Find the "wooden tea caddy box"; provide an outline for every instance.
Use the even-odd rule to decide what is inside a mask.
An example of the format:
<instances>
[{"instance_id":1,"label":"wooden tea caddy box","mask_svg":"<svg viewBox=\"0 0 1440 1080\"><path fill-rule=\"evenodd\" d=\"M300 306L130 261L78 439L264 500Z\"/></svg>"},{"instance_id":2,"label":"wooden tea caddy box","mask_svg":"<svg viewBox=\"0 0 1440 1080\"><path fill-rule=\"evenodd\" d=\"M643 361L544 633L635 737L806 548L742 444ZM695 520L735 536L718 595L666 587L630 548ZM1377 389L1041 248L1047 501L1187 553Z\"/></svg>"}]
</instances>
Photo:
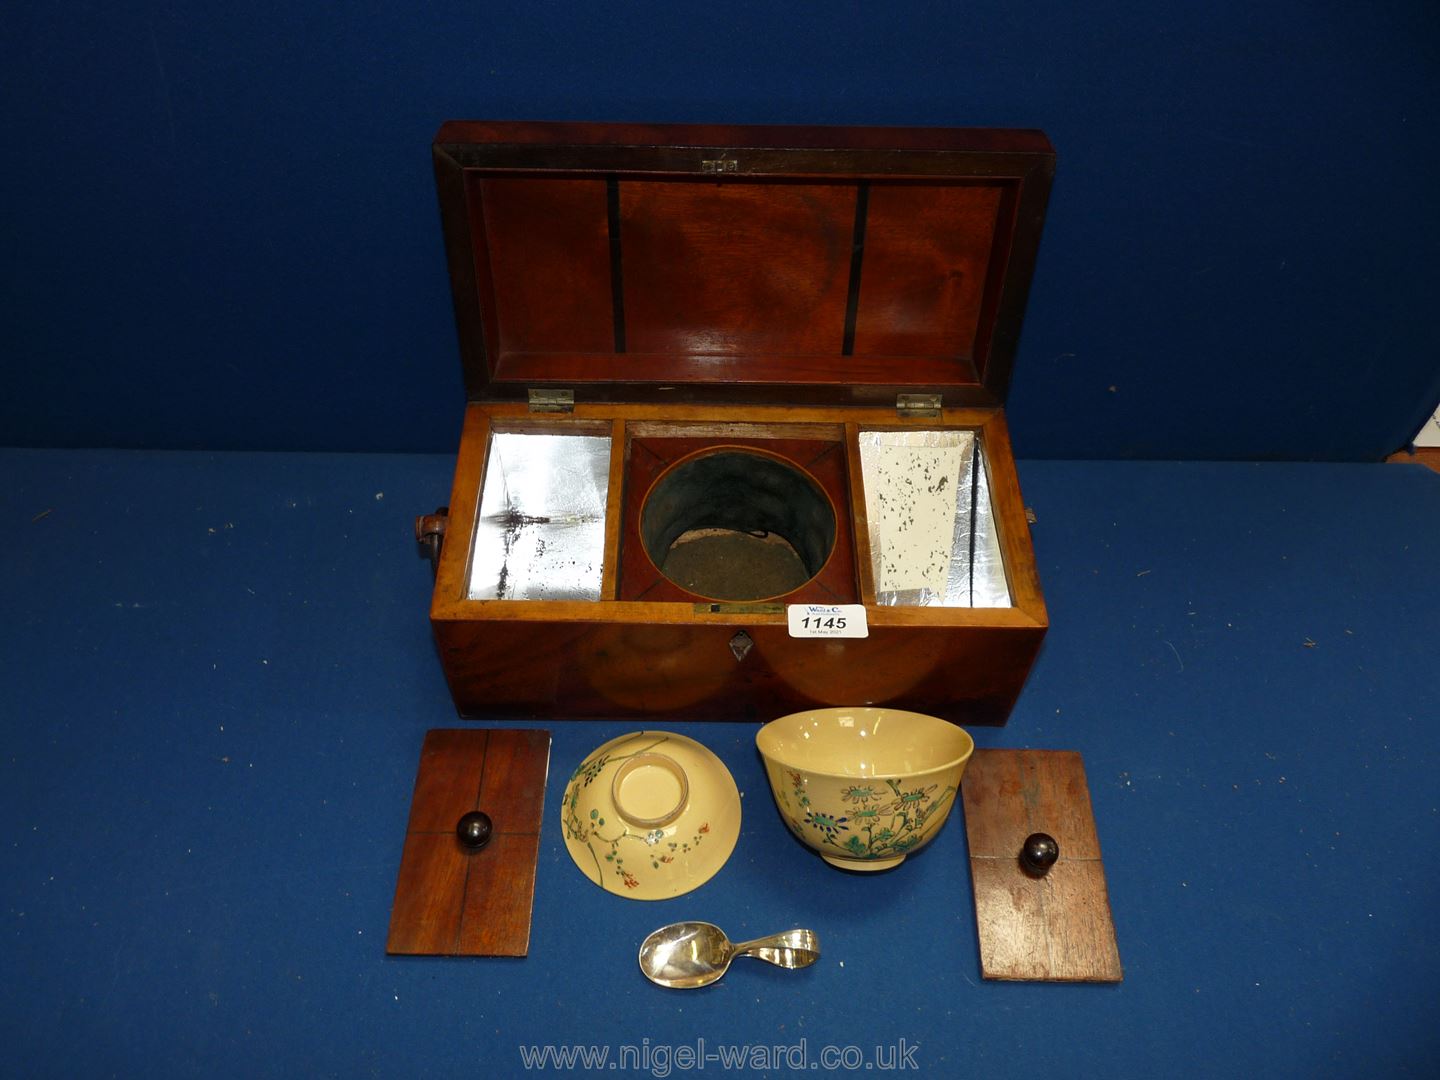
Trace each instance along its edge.
<instances>
[{"instance_id":1,"label":"wooden tea caddy box","mask_svg":"<svg viewBox=\"0 0 1440 1080\"><path fill-rule=\"evenodd\" d=\"M447 122L432 147L468 400L449 510L418 521L417 532L439 549L430 620L457 711L466 716L766 719L817 704L890 704L966 723L1004 723L1048 626L1003 409L1054 167L1053 148L1038 131ZM977 484L987 484L1009 606L912 606L879 603L872 556L859 439L872 432L975 432ZM477 523L492 450L512 435L590 437L603 517L591 521L598 553L554 599L542 581L507 595L507 563L493 588L475 588L476 560L495 560L493 528L483 553ZM725 599L686 590L656 567L675 529L712 526L766 536L778 521L806 535L788 537L812 578L781 595ZM786 604L864 604L868 637L816 639L790 636ZM655 526L649 499L681 464L693 480ZM770 490L764 477L774 461L806 475L807 491ZM694 478L691 461L724 454L710 472L740 463L758 476ZM818 540L792 519L811 513L810 503L833 511L833 530ZM496 485L546 476L543 453L513 476L501 460Z\"/></svg>"}]
</instances>

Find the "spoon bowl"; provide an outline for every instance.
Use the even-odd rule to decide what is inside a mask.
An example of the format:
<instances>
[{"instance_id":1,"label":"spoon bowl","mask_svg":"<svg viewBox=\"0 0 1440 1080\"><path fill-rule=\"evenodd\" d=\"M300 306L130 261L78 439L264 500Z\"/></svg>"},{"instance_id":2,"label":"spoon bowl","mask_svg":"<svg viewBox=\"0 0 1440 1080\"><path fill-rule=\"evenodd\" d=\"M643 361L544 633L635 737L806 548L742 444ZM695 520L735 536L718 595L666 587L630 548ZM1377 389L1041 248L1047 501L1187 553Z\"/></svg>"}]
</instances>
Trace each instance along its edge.
<instances>
[{"instance_id":1,"label":"spoon bowl","mask_svg":"<svg viewBox=\"0 0 1440 1080\"><path fill-rule=\"evenodd\" d=\"M795 929L767 937L733 944L720 928L707 922L687 921L668 925L655 930L642 942L638 956L640 968L650 981L669 988L688 989L709 985L723 976L736 956L751 956L788 969L807 967L820 958L818 935L808 929Z\"/></svg>"}]
</instances>

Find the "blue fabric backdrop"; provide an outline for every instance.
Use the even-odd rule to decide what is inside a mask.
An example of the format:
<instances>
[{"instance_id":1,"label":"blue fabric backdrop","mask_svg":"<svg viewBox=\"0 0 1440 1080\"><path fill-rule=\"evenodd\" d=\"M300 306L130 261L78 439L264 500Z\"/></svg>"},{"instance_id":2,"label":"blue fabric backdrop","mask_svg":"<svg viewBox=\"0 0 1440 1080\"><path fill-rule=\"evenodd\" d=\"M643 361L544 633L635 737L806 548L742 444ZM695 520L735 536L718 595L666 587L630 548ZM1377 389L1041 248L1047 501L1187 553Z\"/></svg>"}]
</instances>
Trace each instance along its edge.
<instances>
[{"instance_id":1,"label":"blue fabric backdrop","mask_svg":"<svg viewBox=\"0 0 1440 1080\"><path fill-rule=\"evenodd\" d=\"M782 1045L837 1046L918 1045L913 1076L971 1080L1029 1077L1135 1080L1439 1077L1440 733L1432 599L1440 594L1440 478L1417 466L1021 462L1052 631L1009 725L972 731L982 746L1078 749L1084 756L1126 979L1116 987L988 983L981 980L964 823L955 813L931 846L887 875L841 874L797 845L776 814L749 723L554 722L529 958L452 961L385 957L384 942L423 731L457 725L426 625L430 569L413 555L412 513L448 492L454 456L66 452L0 451L0 659L0 1076L13 1077L455 1077L489 1080L525 1076L520 1046L596 1044L617 1059L625 1047ZM639 904L592 887L565 854L559 818L565 778L593 747L642 725L681 731L720 754L744 794L740 844L714 881L676 900ZM802 924L821 934L822 962L794 974L743 961L716 987L683 995L650 987L634 966L637 945L652 928L679 919L705 919L747 938ZM709 1067L667 1071L672 1080L754 1080L791 1071ZM550 1076L663 1078L666 1068L549 1072Z\"/></svg>"},{"instance_id":2,"label":"blue fabric backdrop","mask_svg":"<svg viewBox=\"0 0 1440 1080\"><path fill-rule=\"evenodd\" d=\"M7 243L0 264L0 445L449 450L455 445L462 394L427 148L437 122L450 117L1042 126L1062 156L1012 398L1017 454L1031 457L1378 458L1415 432L1440 392L1440 328L1433 319L1440 231L1431 186L1440 168L1440 22L1434 2L1274 3L910 4L640 3L407 3L371 0L324 6L263 1L248 3L10 3L0 35L0 234Z\"/></svg>"}]
</instances>

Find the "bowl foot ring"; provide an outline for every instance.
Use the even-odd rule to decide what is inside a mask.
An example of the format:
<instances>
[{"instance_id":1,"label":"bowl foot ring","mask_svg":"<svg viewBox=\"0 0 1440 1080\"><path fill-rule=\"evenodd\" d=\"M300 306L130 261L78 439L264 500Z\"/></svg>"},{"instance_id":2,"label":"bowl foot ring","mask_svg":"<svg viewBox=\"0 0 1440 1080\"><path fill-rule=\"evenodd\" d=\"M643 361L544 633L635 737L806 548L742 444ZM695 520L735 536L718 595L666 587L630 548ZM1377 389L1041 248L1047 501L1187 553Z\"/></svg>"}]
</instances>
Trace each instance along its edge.
<instances>
[{"instance_id":1,"label":"bowl foot ring","mask_svg":"<svg viewBox=\"0 0 1440 1080\"><path fill-rule=\"evenodd\" d=\"M856 859L822 853L821 857L829 864L838 868L846 870L865 872L873 872L887 870L899 865L906 858L904 854L887 858L873 859Z\"/></svg>"}]
</instances>

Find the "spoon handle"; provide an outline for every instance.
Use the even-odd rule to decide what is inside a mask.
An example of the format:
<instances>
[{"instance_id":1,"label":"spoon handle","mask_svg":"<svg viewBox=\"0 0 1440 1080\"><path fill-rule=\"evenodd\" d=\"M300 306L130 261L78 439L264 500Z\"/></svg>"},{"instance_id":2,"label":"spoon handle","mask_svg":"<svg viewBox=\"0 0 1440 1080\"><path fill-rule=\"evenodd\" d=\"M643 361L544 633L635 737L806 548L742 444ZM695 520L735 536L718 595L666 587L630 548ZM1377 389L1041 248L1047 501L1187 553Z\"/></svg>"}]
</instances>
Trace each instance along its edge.
<instances>
[{"instance_id":1,"label":"spoon handle","mask_svg":"<svg viewBox=\"0 0 1440 1080\"><path fill-rule=\"evenodd\" d=\"M793 929L782 933L736 944L733 948L733 955L755 957L784 968L795 969L806 967L817 961L821 955L818 937L813 931L806 929Z\"/></svg>"}]
</instances>

